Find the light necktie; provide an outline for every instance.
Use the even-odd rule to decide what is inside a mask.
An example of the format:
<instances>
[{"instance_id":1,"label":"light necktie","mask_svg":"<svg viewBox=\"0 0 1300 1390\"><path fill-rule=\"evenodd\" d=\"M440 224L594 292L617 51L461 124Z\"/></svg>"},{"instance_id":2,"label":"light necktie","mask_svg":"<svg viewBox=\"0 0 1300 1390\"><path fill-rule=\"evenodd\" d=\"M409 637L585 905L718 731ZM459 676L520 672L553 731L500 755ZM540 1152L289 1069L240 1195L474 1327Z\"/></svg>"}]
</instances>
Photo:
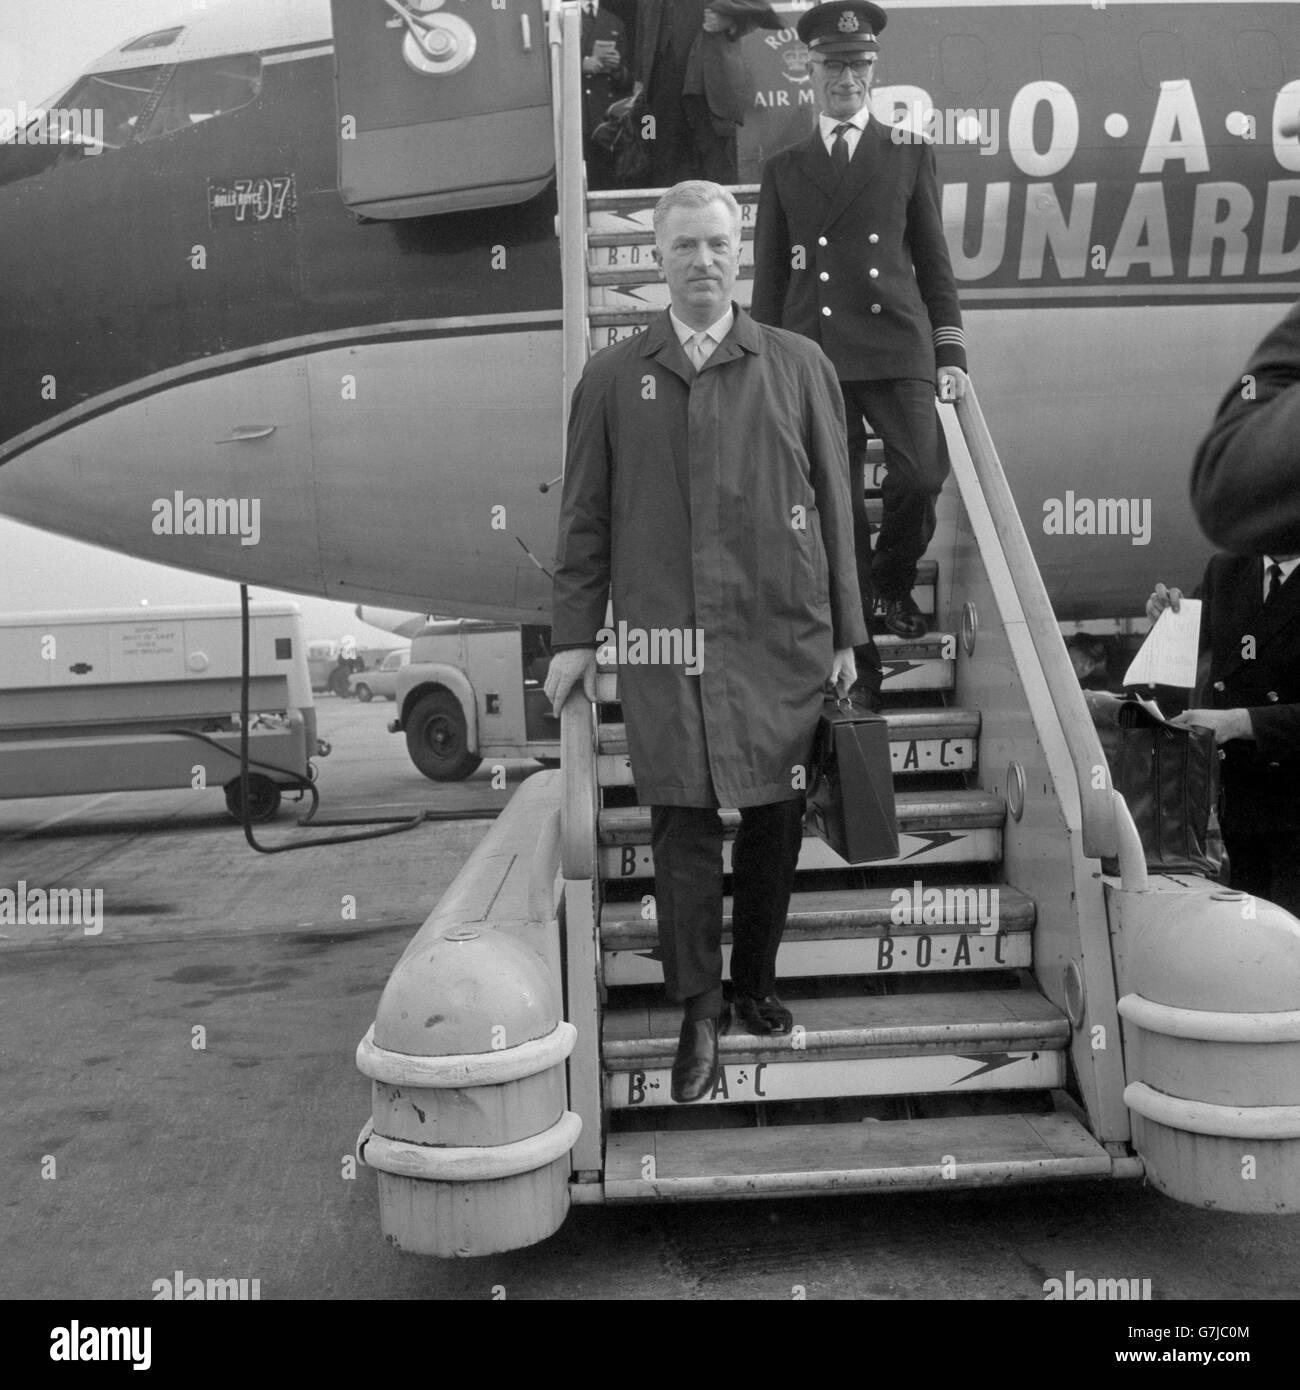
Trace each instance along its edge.
<instances>
[{"instance_id":1,"label":"light necktie","mask_svg":"<svg viewBox=\"0 0 1300 1390\"><path fill-rule=\"evenodd\" d=\"M697 371L702 368L712 351L711 341L705 332L697 332L688 339L687 345L690 358Z\"/></svg>"},{"instance_id":2,"label":"light necktie","mask_svg":"<svg viewBox=\"0 0 1300 1390\"><path fill-rule=\"evenodd\" d=\"M1276 598L1282 586L1282 572L1281 567L1278 563L1274 562L1269 565L1267 571L1269 580L1265 603L1271 602Z\"/></svg>"},{"instance_id":3,"label":"light necktie","mask_svg":"<svg viewBox=\"0 0 1300 1390\"><path fill-rule=\"evenodd\" d=\"M838 175L842 176L847 169L850 161L850 157L846 135L853 127L851 123L839 123L834 130L835 137L830 151L832 162Z\"/></svg>"}]
</instances>

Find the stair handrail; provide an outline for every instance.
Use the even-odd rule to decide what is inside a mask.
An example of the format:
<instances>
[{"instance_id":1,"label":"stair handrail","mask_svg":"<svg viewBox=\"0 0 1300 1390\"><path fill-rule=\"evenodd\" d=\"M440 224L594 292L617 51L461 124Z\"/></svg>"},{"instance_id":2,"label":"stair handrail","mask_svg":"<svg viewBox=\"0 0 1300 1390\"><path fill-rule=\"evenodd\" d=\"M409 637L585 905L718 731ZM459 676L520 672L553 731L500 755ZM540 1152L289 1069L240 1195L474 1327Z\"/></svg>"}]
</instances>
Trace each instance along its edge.
<instances>
[{"instance_id":1,"label":"stair handrail","mask_svg":"<svg viewBox=\"0 0 1300 1390\"><path fill-rule=\"evenodd\" d=\"M1145 887L1145 863L1136 863L1127 838L1119 835L1108 764L1061 634L1018 510L973 386L968 383L964 397L953 405L980 486L991 514L1051 699L1058 714L1078 785L1083 853L1090 858L1115 859L1125 849L1121 864L1127 889ZM1103 769L1103 787L1094 786L1095 768Z\"/></svg>"},{"instance_id":2,"label":"stair handrail","mask_svg":"<svg viewBox=\"0 0 1300 1390\"><path fill-rule=\"evenodd\" d=\"M577 881L594 880L597 876L597 823L599 808L599 792L596 760L598 755L596 707L579 687L571 693L561 711L561 751L562 793L560 830L561 842L561 871L564 879Z\"/></svg>"},{"instance_id":3,"label":"stair handrail","mask_svg":"<svg viewBox=\"0 0 1300 1390\"><path fill-rule=\"evenodd\" d=\"M562 302L562 454L567 431L570 400L589 354L586 202L582 128L581 14L579 3L552 0L547 26L550 49L557 188L557 233L560 249Z\"/></svg>"}]
</instances>

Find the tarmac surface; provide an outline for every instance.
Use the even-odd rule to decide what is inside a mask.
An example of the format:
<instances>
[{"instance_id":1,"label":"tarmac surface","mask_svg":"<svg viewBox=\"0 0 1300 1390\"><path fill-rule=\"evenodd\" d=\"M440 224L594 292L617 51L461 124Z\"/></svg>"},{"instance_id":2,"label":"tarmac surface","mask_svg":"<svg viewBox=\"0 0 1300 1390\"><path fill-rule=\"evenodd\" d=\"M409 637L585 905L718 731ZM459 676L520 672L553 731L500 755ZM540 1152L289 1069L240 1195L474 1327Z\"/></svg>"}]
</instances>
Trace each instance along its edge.
<instances>
[{"instance_id":1,"label":"tarmac surface","mask_svg":"<svg viewBox=\"0 0 1300 1390\"><path fill-rule=\"evenodd\" d=\"M1041 1299L1050 1278L1151 1279L1153 1299L1288 1300L1300 1294L1300 1218L1248 1217L1189 1209L1137 1183L1069 1184L945 1194L574 1209L561 1231L538 1247L485 1259L444 1262L397 1254L381 1239L374 1174L348 1171L357 1133L370 1112L369 1087L353 1061L392 966L490 823L482 818L434 823L382 840L269 857L255 855L225 811L219 791L0 802L0 884L103 889L104 929L91 937L77 927L0 925L0 1298L148 1300L177 1277L256 1279L265 1299ZM432 806L473 816L497 810L536 763L507 763L509 788L494 791L486 765L465 784L431 784L408 763L401 738L385 733L390 703L359 704L319 700L320 731L335 751L320 763L321 816L403 815ZM257 835L271 844L343 831L298 830L287 812ZM1222 1320L1249 1324L1249 1308L1236 1308Z\"/></svg>"}]
</instances>

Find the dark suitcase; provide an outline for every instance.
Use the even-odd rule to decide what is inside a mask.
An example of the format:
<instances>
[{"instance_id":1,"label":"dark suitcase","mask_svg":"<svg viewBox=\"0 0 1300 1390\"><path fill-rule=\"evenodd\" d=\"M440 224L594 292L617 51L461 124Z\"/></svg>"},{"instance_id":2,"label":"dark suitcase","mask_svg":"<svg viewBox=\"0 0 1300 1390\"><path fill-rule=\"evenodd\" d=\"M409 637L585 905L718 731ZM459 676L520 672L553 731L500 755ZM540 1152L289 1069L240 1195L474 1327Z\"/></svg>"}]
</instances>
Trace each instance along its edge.
<instances>
[{"instance_id":1,"label":"dark suitcase","mask_svg":"<svg viewBox=\"0 0 1300 1390\"><path fill-rule=\"evenodd\" d=\"M814 740L810 789L808 795L806 820L809 827L851 865L896 857L899 849L887 723L883 717L827 698Z\"/></svg>"}]
</instances>

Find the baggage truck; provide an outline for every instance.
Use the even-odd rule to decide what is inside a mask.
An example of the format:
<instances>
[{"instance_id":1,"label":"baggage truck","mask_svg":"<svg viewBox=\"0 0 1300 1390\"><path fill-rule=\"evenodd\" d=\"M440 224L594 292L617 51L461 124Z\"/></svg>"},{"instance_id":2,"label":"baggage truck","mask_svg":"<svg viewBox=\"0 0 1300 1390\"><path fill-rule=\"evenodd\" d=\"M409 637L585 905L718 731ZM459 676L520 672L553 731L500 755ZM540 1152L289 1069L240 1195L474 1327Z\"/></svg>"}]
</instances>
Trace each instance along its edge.
<instances>
[{"instance_id":1,"label":"baggage truck","mask_svg":"<svg viewBox=\"0 0 1300 1390\"><path fill-rule=\"evenodd\" d=\"M230 814L240 819L241 618L238 605L17 614L0 618L0 797L8 799L170 788L221 789ZM329 751L319 742L298 604L272 601L250 604L250 812L254 820L266 821L278 812L284 787L299 789L315 773L309 758Z\"/></svg>"},{"instance_id":2,"label":"baggage truck","mask_svg":"<svg viewBox=\"0 0 1300 1390\"><path fill-rule=\"evenodd\" d=\"M550 766L558 765L560 750L559 721L554 718L542 685L549 663L548 628L466 619L431 620L412 640L409 664L398 673L396 684L397 717L388 723L389 732L405 734L409 756L419 771L434 781L457 781L471 776L484 758L534 758Z\"/></svg>"}]
</instances>

